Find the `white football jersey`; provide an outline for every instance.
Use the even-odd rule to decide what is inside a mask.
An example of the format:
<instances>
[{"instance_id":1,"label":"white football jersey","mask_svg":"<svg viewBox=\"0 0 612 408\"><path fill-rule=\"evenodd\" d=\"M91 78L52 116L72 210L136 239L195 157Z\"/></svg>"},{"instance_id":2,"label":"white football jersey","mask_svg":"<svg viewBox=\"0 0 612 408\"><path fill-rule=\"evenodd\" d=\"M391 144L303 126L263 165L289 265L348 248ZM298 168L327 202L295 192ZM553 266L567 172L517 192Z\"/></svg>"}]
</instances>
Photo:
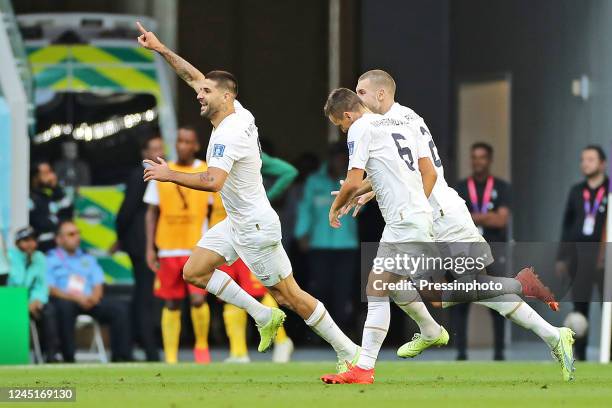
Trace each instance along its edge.
<instances>
[{"instance_id":1,"label":"white football jersey","mask_svg":"<svg viewBox=\"0 0 612 408\"><path fill-rule=\"evenodd\" d=\"M398 103L394 103L391 108L384 116L390 118L401 119L407 122L407 126L411 128L412 132L419 140L419 154L414 160L425 157L429 157L434 165L437 173L437 179L429 199L430 204L434 211L434 219L440 217L444 212L448 212L452 209L461 206L465 206L465 202L454 189L448 186L444 176L444 169L439 155L431 134L427 126L422 118L410 108L403 106Z\"/></svg>"},{"instance_id":2,"label":"white football jersey","mask_svg":"<svg viewBox=\"0 0 612 408\"><path fill-rule=\"evenodd\" d=\"M278 222L278 216L271 206L264 189L261 171L261 152L257 129L253 115L236 101L235 106L236 112L226 117L212 132L208 146L206 159L209 167L217 167L229 173L221 192L222 201L233 229L244 234L274 222Z\"/></svg>"},{"instance_id":3,"label":"white football jersey","mask_svg":"<svg viewBox=\"0 0 612 408\"><path fill-rule=\"evenodd\" d=\"M415 217L431 216L431 208L424 193L421 175L418 168L418 139L411 134L406 121L401 119L389 118L376 114L366 113L349 128L347 140L349 155L349 170L353 168L364 169L367 173L384 219L387 225L401 224Z\"/></svg>"}]
</instances>

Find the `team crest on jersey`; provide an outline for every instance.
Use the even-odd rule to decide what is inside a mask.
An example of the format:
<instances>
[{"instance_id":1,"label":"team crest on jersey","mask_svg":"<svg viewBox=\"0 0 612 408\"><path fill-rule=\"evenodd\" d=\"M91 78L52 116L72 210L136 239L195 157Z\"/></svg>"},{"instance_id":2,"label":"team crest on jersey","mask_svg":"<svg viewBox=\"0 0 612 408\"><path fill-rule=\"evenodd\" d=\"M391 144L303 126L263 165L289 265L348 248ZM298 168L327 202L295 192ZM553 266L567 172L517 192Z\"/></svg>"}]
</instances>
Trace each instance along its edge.
<instances>
[{"instance_id":1,"label":"team crest on jersey","mask_svg":"<svg viewBox=\"0 0 612 408\"><path fill-rule=\"evenodd\" d=\"M213 149L213 157L223 157L225 148L225 145L221 144L214 144Z\"/></svg>"},{"instance_id":2,"label":"team crest on jersey","mask_svg":"<svg viewBox=\"0 0 612 408\"><path fill-rule=\"evenodd\" d=\"M353 155L354 149L354 141L351 141L347 143L348 148L349 156Z\"/></svg>"}]
</instances>

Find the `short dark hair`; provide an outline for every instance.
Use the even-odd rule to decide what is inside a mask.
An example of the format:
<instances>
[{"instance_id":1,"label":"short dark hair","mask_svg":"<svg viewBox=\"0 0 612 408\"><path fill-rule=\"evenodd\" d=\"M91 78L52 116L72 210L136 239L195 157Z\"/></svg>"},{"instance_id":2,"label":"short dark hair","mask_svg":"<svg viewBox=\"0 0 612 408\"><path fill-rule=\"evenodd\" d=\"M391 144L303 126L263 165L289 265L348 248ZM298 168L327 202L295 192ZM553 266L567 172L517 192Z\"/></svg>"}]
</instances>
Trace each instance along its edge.
<instances>
[{"instance_id":1,"label":"short dark hair","mask_svg":"<svg viewBox=\"0 0 612 408\"><path fill-rule=\"evenodd\" d=\"M76 222L72 219L61 219L56 226L55 233L57 237L60 233L62 229L65 224L72 224L76 226Z\"/></svg>"},{"instance_id":2,"label":"short dark hair","mask_svg":"<svg viewBox=\"0 0 612 408\"><path fill-rule=\"evenodd\" d=\"M583 147L583 151L589 150L593 150L597 152L599 157L600 161L606 161L607 159L606 155L603 149L600 145L589 145L584 148Z\"/></svg>"},{"instance_id":3,"label":"short dark hair","mask_svg":"<svg viewBox=\"0 0 612 408\"><path fill-rule=\"evenodd\" d=\"M40 167L44 164L48 164L51 168L51 164L49 160L42 159L44 160L38 160L32 163L30 169L31 176L33 177L37 176L40 171Z\"/></svg>"},{"instance_id":4,"label":"short dark hair","mask_svg":"<svg viewBox=\"0 0 612 408\"><path fill-rule=\"evenodd\" d=\"M163 141L163 139L161 135L157 133L156 133L149 136L144 139L141 145L141 150L145 150L149 148L149 145L153 140L160 139Z\"/></svg>"},{"instance_id":5,"label":"short dark hair","mask_svg":"<svg viewBox=\"0 0 612 408\"><path fill-rule=\"evenodd\" d=\"M239 95L238 94L238 84L236 79L234 75L229 72L220 70L213 70L206 74L205 77L216 82L218 86L227 90L235 96Z\"/></svg>"},{"instance_id":6,"label":"short dark hair","mask_svg":"<svg viewBox=\"0 0 612 408\"><path fill-rule=\"evenodd\" d=\"M477 142L471 145L471 151L473 151L477 149L484 149L487 153L490 158L492 158L494 153L494 149L493 148L490 144L483 142Z\"/></svg>"},{"instance_id":7,"label":"short dark hair","mask_svg":"<svg viewBox=\"0 0 612 408\"><path fill-rule=\"evenodd\" d=\"M32 163L30 167L30 182L33 182L38 176L40 172L40 168L43 164L47 164L52 170L53 168L50 162L51 161L46 160L42 159L44 160L39 160Z\"/></svg>"},{"instance_id":8,"label":"short dark hair","mask_svg":"<svg viewBox=\"0 0 612 408\"><path fill-rule=\"evenodd\" d=\"M323 109L326 117L332 116L332 117L336 118L340 117L343 112L355 112L360 108L366 108L356 93L349 89L345 88L337 88L330 93Z\"/></svg>"}]
</instances>

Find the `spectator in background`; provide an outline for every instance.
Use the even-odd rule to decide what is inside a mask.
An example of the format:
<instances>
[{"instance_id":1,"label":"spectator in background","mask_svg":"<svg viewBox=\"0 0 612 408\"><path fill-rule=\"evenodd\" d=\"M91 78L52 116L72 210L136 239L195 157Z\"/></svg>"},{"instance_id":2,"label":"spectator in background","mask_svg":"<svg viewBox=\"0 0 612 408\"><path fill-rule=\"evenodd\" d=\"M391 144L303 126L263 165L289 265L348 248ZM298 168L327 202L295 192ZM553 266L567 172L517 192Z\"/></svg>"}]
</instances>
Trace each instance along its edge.
<instances>
[{"instance_id":1,"label":"spectator in background","mask_svg":"<svg viewBox=\"0 0 612 408\"><path fill-rule=\"evenodd\" d=\"M508 242L508 225L511 213L511 192L510 185L505 181L493 176L490 171L493 160L493 148L488 143L474 143L471 148L471 157L472 175L458 184L456 189L460 196L465 200L472 215L473 220L483 236L490 243ZM453 306L451 313L455 328L455 342L458 352L457 360L467 360L467 320L470 303ZM490 308L494 332L494 360L504 360L505 318ZM496 276L505 276L505 254L501 251L495 251L499 246L492 245L493 254L496 262L487 268L489 274Z\"/></svg>"},{"instance_id":2,"label":"spectator in background","mask_svg":"<svg viewBox=\"0 0 612 408\"><path fill-rule=\"evenodd\" d=\"M288 188L298 175L297 169L289 163L279 158L273 157L263 152L261 153L262 163L261 173L264 178L273 178L273 184L266 188L266 193L269 200L273 202L279 199Z\"/></svg>"},{"instance_id":3,"label":"spectator in background","mask_svg":"<svg viewBox=\"0 0 612 408\"><path fill-rule=\"evenodd\" d=\"M146 244L146 257L149 268L155 271L154 295L164 301L161 317L161 327L165 361L169 363L177 363L181 330L181 306L185 297L189 296L191 307L191 318L195 340L194 351L194 360L198 363L210 363L208 336L210 324L210 309L206 299L207 291L186 283L183 278L183 268L206 227L212 193L190 189L170 183L151 181L147 186L143 199L148 206L145 218ZM200 145L196 130L191 126L181 126L178 130L175 148L178 161L168 163L171 169L194 173L207 171L206 163L196 158Z\"/></svg>"},{"instance_id":4,"label":"spectator in background","mask_svg":"<svg viewBox=\"0 0 612 408\"><path fill-rule=\"evenodd\" d=\"M15 240L16 247L9 250L10 269L8 281L9 286L28 288L29 308L30 318L34 320L41 334L41 343L46 362L57 362L56 355L58 351L58 341L55 311L52 305L48 303L49 297L49 291L46 281L46 260L44 254L37 250L37 242L34 230L29 226L16 231Z\"/></svg>"},{"instance_id":5,"label":"spectator in background","mask_svg":"<svg viewBox=\"0 0 612 408\"><path fill-rule=\"evenodd\" d=\"M309 274L308 291L327 305L328 309L343 330L351 329L355 323L352 318L354 294L352 283L359 282L359 274L357 264L358 237L356 220L351 216L342 217L342 227L338 229L331 228L328 221L329 210L334 198L330 193L340 188L339 180L344 178L349 163L345 143L338 143L330 146L328 159L317 172L308 177L304 189L303 197L298 207L298 215L295 228L295 236L299 241L302 252L308 252Z\"/></svg>"},{"instance_id":6,"label":"spectator in background","mask_svg":"<svg viewBox=\"0 0 612 408\"><path fill-rule=\"evenodd\" d=\"M264 139L260 139L262 164L261 171L266 192L268 198L272 204L277 204L283 197L285 192L291 185L298 175L298 170L291 164L275 156L275 150L273 145L268 141Z\"/></svg>"},{"instance_id":7,"label":"spectator in background","mask_svg":"<svg viewBox=\"0 0 612 408\"><path fill-rule=\"evenodd\" d=\"M74 198L74 197L79 186L87 186L91 184L91 174L89 165L78 157L78 144L73 140L69 140L62 143L62 158L53 164L56 171L60 185Z\"/></svg>"},{"instance_id":8,"label":"spectator in background","mask_svg":"<svg viewBox=\"0 0 612 408\"><path fill-rule=\"evenodd\" d=\"M297 220L298 205L302 198L304 186L307 178L319 168L320 162L317 156L312 153L302 153L294 162L297 172L297 177L287 191L284 198L284 204L282 210L279 215L284 229L290 233L284 233L282 240L283 246L287 249L294 267L299 267L300 262L295 259L298 251L294 234L296 218ZM296 272L296 277L300 274Z\"/></svg>"},{"instance_id":9,"label":"spectator in background","mask_svg":"<svg viewBox=\"0 0 612 408\"><path fill-rule=\"evenodd\" d=\"M146 185L143 179L143 168L140 164L130 174L126 183L125 197L117 216L116 223L116 228L118 239L118 247L125 251L129 256L133 265L134 279L132 303L132 318L135 335L145 352L147 361L159 361L160 357L154 332L156 324L159 320L157 313L156 301L153 295L153 286L155 273L148 267L145 256L146 252L145 217L147 210L147 204L143 202ZM141 151L142 158L153 160L164 155L164 144L161 136L157 134L146 140Z\"/></svg>"},{"instance_id":10,"label":"spectator in background","mask_svg":"<svg viewBox=\"0 0 612 408\"><path fill-rule=\"evenodd\" d=\"M73 204L72 200L65 192L63 188L59 185L57 176L50 164L46 161L42 161L34 164L31 171L31 185L29 205L29 210L30 224L38 234L38 247L43 253L55 247L55 232L60 221L73 218Z\"/></svg>"},{"instance_id":11,"label":"spectator in background","mask_svg":"<svg viewBox=\"0 0 612 408\"><path fill-rule=\"evenodd\" d=\"M603 251L598 243L603 242L607 213L607 201L609 181L606 172L606 156L602 148L596 145L591 145L584 148L581 155L581 171L585 179L572 187L569 193L563 219L561 242L570 243L571 248L567 245L562 246L567 250L561 252L557 268L557 272L561 278L570 277L572 281L572 295L574 302L574 311L581 313L588 319L590 302L594 283L597 284L601 295L603 290ZM575 347L577 360L586 361L586 350L589 336L585 336L576 339ZM588 243L575 245L574 243Z\"/></svg>"},{"instance_id":12,"label":"spectator in background","mask_svg":"<svg viewBox=\"0 0 612 408\"><path fill-rule=\"evenodd\" d=\"M94 257L85 253L80 247L80 232L76 225L70 220L64 220L59 223L56 235L57 247L47 254L47 280L50 291L51 301L56 310L61 344L61 350L64 362L74 362L75 346L75 324L78 314L86 314L91 316L101 323L110 325L111 339L112 361L128 361L132 360L131 351L131 340L128 321L127 308L119 301L113 301L104 298L104 273Z\"/></svg>"}]
</instances>

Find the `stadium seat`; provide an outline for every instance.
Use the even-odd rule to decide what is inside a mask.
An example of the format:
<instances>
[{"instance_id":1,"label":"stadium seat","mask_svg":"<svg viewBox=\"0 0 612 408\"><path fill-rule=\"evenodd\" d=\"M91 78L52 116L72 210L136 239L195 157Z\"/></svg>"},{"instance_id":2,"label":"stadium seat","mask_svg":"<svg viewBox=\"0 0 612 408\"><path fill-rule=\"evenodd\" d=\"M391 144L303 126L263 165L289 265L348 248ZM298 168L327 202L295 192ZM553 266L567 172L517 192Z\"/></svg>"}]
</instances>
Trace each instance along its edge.
<instances>
[{"instance_id":1,"label":"stadium seat","mask_svg":"<svg viewBox=\"0 0 612 408\"><path fill-rule=\"evenodd\" d=\"M102 363L108 363L108 359L103 340L99 323L95 319L88 315L78 315L76 323L76 329L79 330L84 328L91 327L93 332L90 348L87 352L79 351L76 353L75 360L98 360Z\"/></svg>"}]
</instances>

